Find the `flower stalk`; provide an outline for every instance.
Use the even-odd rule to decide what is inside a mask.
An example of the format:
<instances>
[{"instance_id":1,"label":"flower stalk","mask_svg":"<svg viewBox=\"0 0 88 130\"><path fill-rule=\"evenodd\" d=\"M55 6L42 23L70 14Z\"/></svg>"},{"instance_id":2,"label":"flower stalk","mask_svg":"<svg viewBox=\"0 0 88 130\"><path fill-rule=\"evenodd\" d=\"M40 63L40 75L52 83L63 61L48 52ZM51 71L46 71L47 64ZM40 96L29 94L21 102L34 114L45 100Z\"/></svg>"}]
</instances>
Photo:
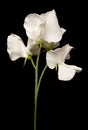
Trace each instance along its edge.
<instances>
[{"instance_id":1,"label":"flower stalk","mask_svg":"<svg viewBox=\"0 0 88 130\"><path fill-rule=\"evenodd\" d=\"M35 86L34 99L34 130L37 130L37 105L38 95L39 89L41 82L42 79L45 71L47 67L47 65L45 65L45 66L41 73L41 74L39 79L38 72L39 68L38 70L39 64L39 60L41 49L41 42L39 45L39 48L37 57L36 62L36 66L34 67L35 69ZM33 63L34 63L34 62L33 61ZM33 66L34 66L34 65L33 64Z\"/></svg>"},{"instance_id":2,"label":"flower stalk","mask_svg":"<svg viewBox=\"0 0 88 130\"><path fill-rule=\"evenodd\" d=\"M36 61L35 74L35 86L34 99L34 130L36 130L37 124L36 126L37 122L37 102L38 94L36 90L37 90L38 80L38 71L39 59L40 55L41 47L39 47L38 53Z\"/></svg>"}]
</instances>

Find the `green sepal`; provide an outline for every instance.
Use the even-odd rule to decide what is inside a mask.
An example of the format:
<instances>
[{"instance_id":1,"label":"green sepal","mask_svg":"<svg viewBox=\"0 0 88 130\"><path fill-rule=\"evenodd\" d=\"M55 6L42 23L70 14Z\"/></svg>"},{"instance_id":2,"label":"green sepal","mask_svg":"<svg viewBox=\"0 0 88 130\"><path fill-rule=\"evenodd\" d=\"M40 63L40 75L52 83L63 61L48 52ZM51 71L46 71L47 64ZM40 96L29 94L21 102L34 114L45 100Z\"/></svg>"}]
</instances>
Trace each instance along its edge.
<instances>
[{"instance_id":1,"label":"green sepal","mask_svg":"<svg viewBox=\"0 0 88 130\"><path fill-rule=\"evenodd\" d=\"M29 54L26 58L25 56L23 68L26 64L27 60L31 60L32 58L31 54L30 56Z\"/></svg>"},{"instance_id":2,"label":"green sepal","mask_svg":"<svg viewBox=\"0 0 88 130\"><path fill-rule=\"evenodd\" d=\"M42 45L44 41L45 40L41 39L35 43L36 46L36 44L41 46L42 46Z\"/></svg>"}]
</instances>

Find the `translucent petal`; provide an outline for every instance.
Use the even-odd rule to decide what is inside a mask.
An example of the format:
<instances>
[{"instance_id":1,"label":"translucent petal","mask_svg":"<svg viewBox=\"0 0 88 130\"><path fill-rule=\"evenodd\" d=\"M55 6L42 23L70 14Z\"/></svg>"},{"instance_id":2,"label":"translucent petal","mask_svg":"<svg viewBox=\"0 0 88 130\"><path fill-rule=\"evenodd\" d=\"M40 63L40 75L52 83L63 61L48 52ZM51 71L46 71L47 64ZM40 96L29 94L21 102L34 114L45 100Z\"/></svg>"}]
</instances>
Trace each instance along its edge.
<instances>
[{"instance_id":1,"label":"translucent petal","mask_svg":"<svg viewBox=\"0 0 88 130\"><path fill-rule=\"evenodd\" d=\"M56 15L55 10L51 10L53 11L50 11L46 13L41 15L44 19L44 20L46 23L45 30L43 38L45 40L48 42L59 42L61 39L63 34L66 30L62 28L61 29L58 23L58 20Z\"/></svg>"},{"instance_id":2,"label":"translucent petal","mask_svg":"<svg viewBox=\"0 0 88 130\"><path fill-rule=\"evenodd\" d=\"M21 38L18 36L14 34L12 34L8 36L7 41L7 52L8 52L11 59L11 60L15 61L13 60L16 60L21 57L26 57L29 52L30 54L30 51L28 51L23 42Z\"/></svg>"},{"instance_id":3,"label":"translucent petal","mask_svg":"<svg viewBox=\"0 0 88 130\"><path fill-rule=\"evenodd\" d=\"M24 23L24 27L26 31L26 33L29 39L34 40L32 41L36 41L39 40L42 36L42 34L44 30L44 24L45 24L41 16L37 14L33 13L35 14L29 14L25 19Z\"/></svg>"},{"instance_id":4,"label":"translucent petal","mask_svg":"<svg viewBox=\"0 0 88 130\"><path fill-rule=\"evenodd\" d=\"M72 65L67 65L63 63L59 65L58 66L58 79L60 80L67 81L71 80L74 76L76 72L80 72L82 69L82 68Z\"/></svg>"}]
</instances>

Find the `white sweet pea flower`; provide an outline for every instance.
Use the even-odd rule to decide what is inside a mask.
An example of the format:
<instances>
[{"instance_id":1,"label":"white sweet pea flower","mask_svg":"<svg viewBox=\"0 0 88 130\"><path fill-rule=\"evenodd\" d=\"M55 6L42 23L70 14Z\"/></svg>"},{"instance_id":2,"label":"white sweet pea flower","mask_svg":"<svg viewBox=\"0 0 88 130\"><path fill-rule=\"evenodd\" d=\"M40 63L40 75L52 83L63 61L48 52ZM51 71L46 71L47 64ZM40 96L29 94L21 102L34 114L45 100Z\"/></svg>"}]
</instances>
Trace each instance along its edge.
<instances>
[{"instance_id":1,"label":"white sweet pea flower","mask_svg":"<svg viewBox=\"0 0 88 130\"><path fill-rule=\"evenodd\" d=\"M29 55L31 55L31 53L29 49L27 49L29 48L25 46L21 38L18 36L14 34L12 34L8 36L7 41L7 52L9 53L10 59L14 61L17 60L17 59L22 57L25 58Z\"/></svg>"},{"instance_id":2,"label":"white sweet pea flower","mask_svg":"<svg viewBox=\"0 0 88 130\"><path fill-rule=\"evenodd\" d=\"M68 44L62 47L63 48L58 48L54 50L51 50L46 53L46 60L47 64L50 69L54 69L58 64L58 79L61 80L66 81L71 80L74 76L76 72L80 72L82 69L82 68L72 65L68 65L64 63L66 58L67 60L69 58L69 54L70 50L74 47L72 47Z\"/></svg>"},{"instance_id":3,"label":"white sweet pea flower","mask_svg":"<svg viewBox=\"0 0 88 130\"><path fill-rule=\"evenodd\" d=\"M56 43L57 45L57 41L58 43L61 39L63 34L66 30L62 28L60 28L57 17L55 11L56 10L51 10L53 11L50 11L46 13L40 15L33 13L35 14L29 14L25 19L24 23L24 27L26 31L26 33L29 39L31 39L33 41L33 45L34 44L41 39L44 39L42 40L46 41L47 44L53 42L51 43Z\"/></svg>"}]
</instances>

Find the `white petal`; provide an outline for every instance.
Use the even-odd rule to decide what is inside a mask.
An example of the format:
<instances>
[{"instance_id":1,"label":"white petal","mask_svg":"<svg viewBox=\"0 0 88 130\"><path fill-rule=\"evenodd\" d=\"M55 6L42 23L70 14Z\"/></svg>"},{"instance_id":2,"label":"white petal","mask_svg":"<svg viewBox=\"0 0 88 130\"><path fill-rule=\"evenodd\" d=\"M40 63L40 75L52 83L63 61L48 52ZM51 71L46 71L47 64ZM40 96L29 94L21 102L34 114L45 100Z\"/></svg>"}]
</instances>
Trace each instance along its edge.
<instances>
[{"instance_id":1,"label":"white petal","mask_svg":"<svg viewBox=\"0 0 88 130\"><path fill-rule=\"evenodd\" d=\"M32 42L34 41L28 38L27 47L29 50L35 45L35 42Z\"/></svg>"},{"instance_id":2,"label":"white petal","mask_svg":"<svg viewBox=\"0 0 88 130\"><path fill-rule=\"evenodd\" d=\"M46 61L49 68L54 69L57 64L60 64L65 61L66 58L70 58L68 57L67 57L69 52L72 48L73 47L69 46L69 44L66 45L61 48L58 48L54 50L51 50L46 53Z\"/></svg>"},{"instance_id":3,"label":"white petal","mask_svg":"<svg viewBox=\"0 0 88 130\"><path fill-rule=\"evenodd\" d=\"M49 50L46 54L46 62L47 64L50 69L54 69L57 64L57 59L56 55L52 49L50 52Z\"/></svg>"},{"instance_id":4,"label":"white petal","mask_svg":"<svg viewBox=\"0 0 88 130\"><path fill-rule=\"evenodd\" d=\"M24 27L26 31L26 33L29 39L34 40L32 41L36 41L39 40L42 36L42 34L44 30L43 27L44 29L44 24L45 24L41 16L37 14L29 14L25 19L24 23Z\"/></svg>"},{"instance_id":5,"label":"white petal","mask_svg":"<svg viewBox=\"0 0 88 130\"><path fill-rule=\"evenodd\" d=\"M44 19L46 21L45 32L43 37L45 41L46 40L48 42L59 42L61 39L63 34L66 30L62 28L61 29L58 23L58 20L56 14L54 10L53 10L51 11L50 11L44 14L41 14L41 15Z\"/></svg>"},{"instance_id":6,"label":"white petal","mask_svg":"<svg viewBox=\"0 0 88 130\"><path fill-rule=\"evenodd\" d=\"M68 54L66 58L68 61L70 58L70 54Z\"/></svg>"},{"instance_id":7,"label":"white petal","mask_svg":"<svg viewBox=\"0 0 88 130\"><path fill-rule=\"evenodd\" d=\"M58 48L54 50L55 55L56 53L57 63L64 62L66 60L64 59L69 59L70 57L69 53L73 47L68 44L67 44L61 48Z\"/></svg>"},{"instance_id":8,"label":"white petal","mask_svg":"<svg viewBox=\"0 0 88 130\"><path fill-rule=\"evenodd\" d=\"M58 66L58 78L59 80L68 81L72 79L74 77L75 73L79 71L79 73L82 69L79 67L72 65L67 65L63 63L59 65Z\"/></svg>"},{"instance_id":9,"label":"white petal","mask_svg":"<svg viewBox=\"0 0 88 130\"><path fill-rule=\"evenodd\" d=\"M74 65L68 65L73 69L75 69L77 73L81 72L82 70L82 68L80 67L78 67Z\"/></svg>"},{"instance_id":10,"label":"white petal","mask_svg":"<svg viewBox=\"0 0 88 130\"><path fill-rule=\"evenodd\" d=\"M66 29L62 28L61 27L62 36L66 31Z\"/></svg>"},{"instance_id":11,"label":"white petal","mask_svg":"<svg viewBox=\"0 0 88 130\"><path fill-rule=\"evenodd\" d=\"M32 55L37 55L38 53L38 49L39 49L38 45L34 44L36 43L32 41L33 40L28 39L27 47L29 51L30 50Z\"/></svg>"},{"instance_id":12,"label":"white petal","mask_svg":"<svg viewBox=\"0 0 88 130\"><path fill-rule=\"evenodd\" d=\"M16 60L21 57L26 57L28 53L29 53L24 44L22 40L19 36L12 34L8 36L7 41L7 52L8 52L11 59L11 60L15 61L13 60Z\"/></svg>"}]
</instances>

